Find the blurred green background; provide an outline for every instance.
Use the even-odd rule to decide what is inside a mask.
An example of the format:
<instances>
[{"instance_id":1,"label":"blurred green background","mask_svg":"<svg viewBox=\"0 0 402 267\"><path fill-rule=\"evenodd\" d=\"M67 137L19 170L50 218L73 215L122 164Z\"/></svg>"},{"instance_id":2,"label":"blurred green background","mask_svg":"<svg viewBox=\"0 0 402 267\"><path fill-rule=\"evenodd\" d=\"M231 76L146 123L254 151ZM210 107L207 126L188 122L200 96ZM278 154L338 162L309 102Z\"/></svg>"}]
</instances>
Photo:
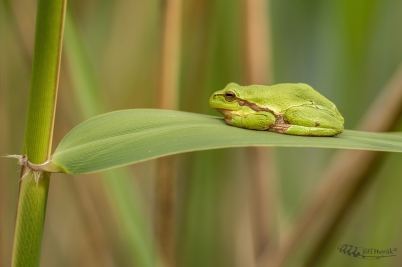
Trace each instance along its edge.
<instances>
[{"instance_id":1,"label":"blurred green background","mask_svg":"<svg viewBox=\"0 0 402 267\"><path fill-rule=\"evenodd\" d=\"M343 0L329 1L307 0L273 0L265 2L264 18L267 24L260 27L270 33L268 38L272 63L266 74L271 83L298 82L308 83L336 104L345 119L345 128L353 129L402 61L402 0ZM164 13L169 1L122 0L76 1L68 1L57 110L53 143L54 148L69 130L87 118L109 111L132 108L157 108L161 71ZM159 166L155 160L99 174L76 176L52 174L43 243L41 266L156 266L157 251L155 227L156 184ZM252 183L253 149L228 149L184 154L175 157L174 218L175 261L177 266L257 266L259 254L255 252L254 226L252 212L256 196ZM182 0L178 110L217 115L208 105L209 96L230 82L248 84L244 28L247 22L244 12L244 0ZM402 203L401 154L384 154L369 184L354 203L322 250L316 256L315 266L402 266L402 255L372 261L348 256L338 252L337 246L345 243L356 246L383 249L394 247L402 249ZM36 1L22 0L12 1L0 0L0 155L21 153L22 149L33 49ZM266 165L273 178L266 191L274 209L269 241L266 246L279 243L286 230L303 211L303 207L316 188L335 151L330 149L278 148L269 150ZM0 159L0 266L10 266L18 193L19 167L13 160ZM286 266L301 266L306 253L294 256L295 261ZM302 252L305 248L302 243L296 251ZM396 130L402 131L400 122Z\"/></svg>"}]
</instances>

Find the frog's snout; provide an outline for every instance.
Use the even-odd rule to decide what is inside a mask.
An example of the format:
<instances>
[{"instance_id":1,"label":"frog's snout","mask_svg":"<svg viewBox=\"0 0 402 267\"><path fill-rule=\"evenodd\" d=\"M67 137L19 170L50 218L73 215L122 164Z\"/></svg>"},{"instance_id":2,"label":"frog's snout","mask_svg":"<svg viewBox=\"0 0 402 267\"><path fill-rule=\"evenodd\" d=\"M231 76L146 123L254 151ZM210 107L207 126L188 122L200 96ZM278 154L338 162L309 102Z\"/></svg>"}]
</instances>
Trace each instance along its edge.
<instances>
[{"instance_id":1,"label":"frog's snout","mask_svg":"<svg viewBox=\"0 0 402 267\"><path fill-rule=\"evenodd\" d=\"M214 105L213 105L216 95L214 94L210 97L209 101L209 105L212 107L214 107Z\"/></svg>"}]
</instances>

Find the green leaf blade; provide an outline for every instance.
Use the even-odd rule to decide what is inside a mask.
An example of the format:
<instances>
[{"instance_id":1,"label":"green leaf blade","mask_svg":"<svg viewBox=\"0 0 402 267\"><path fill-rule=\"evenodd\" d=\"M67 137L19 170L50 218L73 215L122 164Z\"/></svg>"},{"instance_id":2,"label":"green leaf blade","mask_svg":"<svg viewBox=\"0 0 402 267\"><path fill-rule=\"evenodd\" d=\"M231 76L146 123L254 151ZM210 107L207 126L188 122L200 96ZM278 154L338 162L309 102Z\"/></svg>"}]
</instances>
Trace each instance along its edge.
<instances>
[{"instance_id":1,"label":"green leaf blade","mask_svg":"<svg viewBox=\"0 0 402 267\"><path fill-rule=\"evenodd\" d=\"M295 136L273 133L265 131L253 131L229 126L224 123L223 119L216 117L179 111L138 109L136 110L123 110L100 115L82 123L67 134L58 147L52 157L52 164L65 173L74 174L91 173L173 154L194 151L234 147L259 146L304 147L312 147L367 150L397 152L402 152L402 133L372 133L346 130L340 135L333 137L311 137Z\"/></svg>"}]
</instances>

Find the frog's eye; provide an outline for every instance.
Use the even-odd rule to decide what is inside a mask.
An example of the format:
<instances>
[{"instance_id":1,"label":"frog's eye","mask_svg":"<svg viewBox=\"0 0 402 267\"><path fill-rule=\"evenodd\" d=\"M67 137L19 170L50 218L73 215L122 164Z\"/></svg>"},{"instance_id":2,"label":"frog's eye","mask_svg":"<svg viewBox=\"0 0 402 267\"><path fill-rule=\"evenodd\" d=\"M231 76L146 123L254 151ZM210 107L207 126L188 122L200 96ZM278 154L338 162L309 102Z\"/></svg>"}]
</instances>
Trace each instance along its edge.
<instances>
[{"instance_id":1,"label":"frog's eye","mask_svg":"<svg viewBox=\"0 0 402 267\"><path fill-rule=\"evenodd\" d=\"M225 100L229 102L230 102L236 99L236 95L235 93L231 91L227 91L225 94Z\"/></svg>"}]
</instances>

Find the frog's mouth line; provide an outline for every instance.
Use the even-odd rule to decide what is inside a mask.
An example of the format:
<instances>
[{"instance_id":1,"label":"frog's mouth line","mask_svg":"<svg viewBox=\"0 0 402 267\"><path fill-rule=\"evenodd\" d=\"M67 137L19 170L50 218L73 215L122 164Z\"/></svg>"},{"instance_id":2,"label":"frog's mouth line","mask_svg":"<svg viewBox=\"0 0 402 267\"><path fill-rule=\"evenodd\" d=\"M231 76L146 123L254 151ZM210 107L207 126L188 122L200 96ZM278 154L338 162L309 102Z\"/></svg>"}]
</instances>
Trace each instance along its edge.
<instances>
[{"instance_id":1,"label":"frog's mouth line","mask_svg":"<svg viewBox=\"0 0 402 267\"><path fill-rule=\"evenodd\" d=\"M255 111L265 111L269 112L275 116L276 117L281 115L279 114L277 114L272 110L268 108L262 108L257 105L257 104L249 102L249 101L241 99L236 97L231 101L229 102L237 101L240 107L241 106L246 106ZM225 94L216 94L212 97L214 98L218 96L223 96L221 97L225 98ZM218 109L221 110L222 110L223 109ZM221 111L219 112L223 113Z\"/></svg>"}]
</instances>

